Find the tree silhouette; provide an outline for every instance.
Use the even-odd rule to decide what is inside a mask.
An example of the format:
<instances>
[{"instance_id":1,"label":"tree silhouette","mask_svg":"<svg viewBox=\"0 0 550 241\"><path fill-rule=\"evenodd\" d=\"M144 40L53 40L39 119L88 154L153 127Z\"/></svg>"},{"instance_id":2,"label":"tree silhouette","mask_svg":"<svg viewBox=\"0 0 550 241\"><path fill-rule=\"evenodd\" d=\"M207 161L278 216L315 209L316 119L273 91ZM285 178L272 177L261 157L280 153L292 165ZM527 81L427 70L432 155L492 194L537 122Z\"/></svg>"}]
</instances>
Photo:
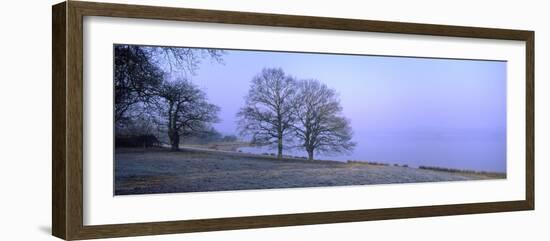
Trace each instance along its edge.
<instances>
[{"instance_id":1,"label":"tree silhouette","mask_svg":"<svg viewBox=\"0 0 550 241\"><path fill-rule=\"evenodd\" d=\"M301 104L295 106L295 111L296 121L293 126L295 136L299 141L308 154L308 160L314 160L314 153L351 151L355 147L355 143L351 141L352 137L352 132L349 121L342 116L342 107L335 91L329 88L317 80L304 80L298 82L298 93L296 97L296 101Z\"/></svg>"},{"instance_id":2,"label":"tree silhouette","mask_svg":"<svg viewBox=\"0 0 550 241\"><path fill-rule=\"evenodd\" d=\"M139 103L148 102L150 98L154 95L156 88L162 83L164 76L164 72L150 60L149 53L139 46L127 45L115 45L114 50L114 62L115 108L115 123L120 124L121 122L132 118L133 117L126 114L133 112L130 110Z\"/></svg>"},{"instance_id":3,"label":"tree silhouette","mask_svg":"<svg viewBox=\"0 0 550 241\"><path fill-rule=\"evenodd\" d=\"M188 81L182 79L169 82L167 81L162 84L157 93L158 97L155 104L159 113L157 122L166 129L172 150L179 150L180 137L203 132L207 132L212 129L211 124L218 121L217 115L220 108L212 104L208 103L205 93Z\"/></svg>"},{"instance_id":4,"label":"tree silhouette","mask_svg":"<svg viewBox=\"0 0 550 241\"><path fill-rule=\"evenodd\" d=\"M217 118L218 107L210 104L206 101L206 95L188 81L188 77L195 74L202 60L209 59L218 62L222 62L223 50L199 48L189 48L131 45L118 44L114 46L115 122L115 132L119 135L137 130L135 126L153 126L158 130L166 131L173 149L179 149L179 138L195 131L201 131ZM183 80L169 81L172 70L185 73ZM148 133L129 133L133 135L142 134L149 134L149 130L142 128L138 131Z\"/></svg>"},{"instance_id":5,"label":"tree silhouette","mask_svg":"<svg viewBox=\"0 0 550 241\"><path fill-rule=\"evenodd\" d=\"M245 106L241 108L237 115L239 119L239 127L242 134L251 135L255 144L266 145L276 144L277 148L277 157L282 159L283 151L283 144L284 136L290 132L294 119L293 112L296 104L294 101L296 94L296 81L290 76L286 75L282 69L278 68L264 68L262 72L253 78L251 84L249 91L245 99Z\"/></svg>"},{"instance_id":6,"label":"tree silhouette","mask_svg":"<svg viewBox=\"0 0 550 241\"><path fill-rule=\"evenodd\" d=\"M210 59L216 62L223 62L222 56L225 52L219 49L197 48L171 47L132 45L119 44L114 46L114 56L115 68L114 72L115 86L115 122L119 123L124 120L133 118L125 115L139 103L148 104L151 97L156 95L156 90L161 84L167 73L176 70L182 71L188 75L194 75L200 64L203 59Z\"/></svg>"}]
</instances>

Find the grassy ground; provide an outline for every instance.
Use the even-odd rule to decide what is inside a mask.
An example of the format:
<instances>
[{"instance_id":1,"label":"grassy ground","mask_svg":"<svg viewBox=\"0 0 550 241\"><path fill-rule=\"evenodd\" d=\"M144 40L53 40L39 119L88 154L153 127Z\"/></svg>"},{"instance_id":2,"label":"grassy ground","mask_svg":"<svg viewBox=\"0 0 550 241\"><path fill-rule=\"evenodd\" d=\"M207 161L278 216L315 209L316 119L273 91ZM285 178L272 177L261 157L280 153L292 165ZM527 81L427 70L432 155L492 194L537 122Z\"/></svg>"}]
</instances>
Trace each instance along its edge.
<instances>
[{"instance_id":1,"label":"grassy ground","mask_svg":"<svg viewBox=\"0 0 550 241\"><path fill-rule=\"evenodd\" d=\"M215 150L211 151L193 148L185 148L180 152L172 152L162 149L116 149L115 158L115 195L212 191L281 188L333 186L401 183L454 181L506 178L503 176L497 176L469 173L461 173L394 166L371 165L362 163L347 163L328 161L309 161L301 159L289 158L281 160L267 156Z\"/></svg>"}]
</instances>

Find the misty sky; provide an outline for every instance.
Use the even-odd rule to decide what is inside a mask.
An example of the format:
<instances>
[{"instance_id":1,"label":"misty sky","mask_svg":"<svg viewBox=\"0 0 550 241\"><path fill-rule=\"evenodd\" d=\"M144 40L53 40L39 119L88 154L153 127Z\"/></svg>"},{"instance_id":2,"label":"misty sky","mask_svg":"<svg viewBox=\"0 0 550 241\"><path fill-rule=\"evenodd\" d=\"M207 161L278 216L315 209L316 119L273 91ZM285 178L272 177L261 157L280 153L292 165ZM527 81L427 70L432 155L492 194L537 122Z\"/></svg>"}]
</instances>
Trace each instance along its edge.
<instances>
[{"instance_id":1,"label":"misty sky","mask_svg":"<svg viewBox=\"0 0 550 241\"><path fill-rule=\"evenodd\" d=\"M251 79L265 67L281 67L287 73L299 79L315 78L328 85L339 93L345 115L352 120L353 131L358 132L370 131L381 132L389 131L406 132L474 131L497 132L505 131L506 121L506 62L416 58L294 53L227 50L224 56L224 65L204 60L195 76L191 77L195 83L206 92L210 101L221 107L220 117L222 121L214 126L221 132L227 134L235 133L236 125L235 114L243 104Z\"/></svg>"},{"instance_id":2,"label":"misty sky","mask_svg":"<svg viewBox=\"0 0 550 241\"><path fill-rule=\"evenodd\" d=\"M345 116L350 119L354 135L353 140L358 143L354 154L339 158L345 160L357 158L378 161L387 161L483 170L506 171L506 62L420 58L295 53L281 52L227 50L222 64L204 60L192 81L206 92L210 101L221 108L220 116L221 122L214 125L217 130L224 134L237 134L236 114L242 106L252 78L266 67L280 67L287 73L299 79L317 79L338 91Z\"/></svg>"}]
</instances>

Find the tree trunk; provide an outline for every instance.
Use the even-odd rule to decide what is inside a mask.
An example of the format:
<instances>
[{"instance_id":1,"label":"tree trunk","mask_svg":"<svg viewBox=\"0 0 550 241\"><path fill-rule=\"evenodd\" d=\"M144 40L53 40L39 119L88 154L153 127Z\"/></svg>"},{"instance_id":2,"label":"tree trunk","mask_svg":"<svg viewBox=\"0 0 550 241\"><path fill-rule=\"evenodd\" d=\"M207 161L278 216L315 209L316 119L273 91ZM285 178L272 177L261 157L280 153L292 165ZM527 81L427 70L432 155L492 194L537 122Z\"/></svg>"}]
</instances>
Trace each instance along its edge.
<instances>
[{"instance_id":1,"label":"tree trunk","mask_svg":"<svg viewBox=\"0 0 550 241\"><path fill-rule=\"evenodd\" d=\"M171 150L174 151L178 151L179 149L179 133L178 133L174 131L169 131L169 135L171 146Z\"/></svg>"},{"instance_id":2,"label":"tree trunk","mask_svg":"<svg viewBox=\"0 0 550 241\"><path fill-rule=\"evenodd\" d=\"M283 143L282 136L279 136L278 139L278 152L277 157L278 159L282 159L283 145Z\"/></svg>"},{"instance_id":3,"label":"tree trunk","mask_svg":"<svg viewBox=\"0 0 550 241\"><path fill-rule=\"evenodd\" d=\"M312 161L313 159L314 161L314 154L313 150L307 150L308 156L308 160Z\"/></svg>"},{"instance_id":4,"label":"tree trunk","mask_svg":"<svg viewBox=\"0 0 550 241\"><path fill-rule=\"evenodd\" d=\"M277 113L277 126L278 144L278 150L277 157L278 159L282 159L283 145L283 133L282 124L282 120L280 112L280 108L278 106Z\"/></svg>"}]
</instances>

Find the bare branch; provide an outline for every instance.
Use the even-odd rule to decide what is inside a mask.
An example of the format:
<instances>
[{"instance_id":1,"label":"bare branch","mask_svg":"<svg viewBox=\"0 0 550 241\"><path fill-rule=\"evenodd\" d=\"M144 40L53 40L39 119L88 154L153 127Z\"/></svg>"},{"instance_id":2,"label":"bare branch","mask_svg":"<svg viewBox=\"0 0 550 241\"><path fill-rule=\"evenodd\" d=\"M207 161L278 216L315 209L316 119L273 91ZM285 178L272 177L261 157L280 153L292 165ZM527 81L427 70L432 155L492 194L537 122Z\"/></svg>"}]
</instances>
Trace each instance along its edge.
<instances>
[{"instance_id":1,"label":"bare branch","mask_svg":"<svg viewBox=\"0 0 550 241\"><path fill-rule=\"evenodd\" d=\"M314 159L314 153L335 152L345 152L353 150L356 144L351 141L353 134L348 120L342 116L342 107L335 91L329 88L317 80L303 80L298 83L299 92L295 100L301 105L296 105L295 114L297 120L293 126L295 137L302 143L301 146L307 151L309 160Z\"/></svg>"},{"instance_id":2,"label":"bare branch","mask_svg":"<svg viewBox=\"0 0 550 241\"><path fill-rule=\"evenodd\" d=\"M294 120L293 111L295 105L294 98L296 94L295 81L291 76L286 75L282 69L278 68L266 68L262 70L263 71L252 79L250 90L245 98L245 105L238 113L239 120L238 124L242 135L251 135L254 143L264 145L277 145L278 153L278 157L282 158L284 136L290 132Z\"/></svg>"}]
</instances>

